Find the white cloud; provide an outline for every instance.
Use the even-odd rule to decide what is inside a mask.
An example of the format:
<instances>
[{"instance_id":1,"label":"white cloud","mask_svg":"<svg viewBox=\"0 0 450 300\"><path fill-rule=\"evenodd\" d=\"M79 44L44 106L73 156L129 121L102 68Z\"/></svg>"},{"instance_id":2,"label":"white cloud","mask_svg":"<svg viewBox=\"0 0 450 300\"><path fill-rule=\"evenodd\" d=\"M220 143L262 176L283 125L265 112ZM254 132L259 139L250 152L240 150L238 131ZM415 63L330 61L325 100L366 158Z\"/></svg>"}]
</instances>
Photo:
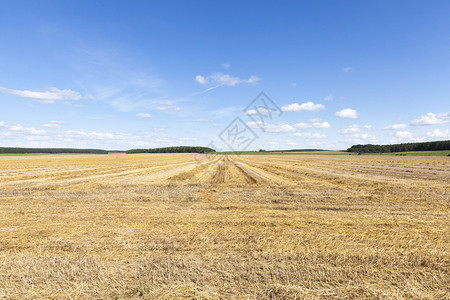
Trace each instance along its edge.
<instances>
[{"instance_id":1,"label":"white cloud","mask_svg":"<svg viewBox=\"0 0 450 300\"><path fill-rule=\"evenodd\" d=\"M231 64L229 63L223 63L222 66L224 69L229 69L231 66Z\"/></svg>"},{"instance_id":2,"label":"white cloud","mask_svg":"<svg viewBox=\"0 0 450 300\"><path fill-rule=\"evenodd\" d=\"M161 106L157 106L155 109L159 111L171 110L176 111L181 111L181 108L179 107L173 107Z\"/></svg>"},{"instance_id":3,"label":"white cloud","mask_svg":"<svg viewBox=\"0 0 450 300\"><path fill-rule=\"evenodd\" d=\"M15 125L10 127L10 130L20 132L29 134L34 135L42 135L47 133L47 131L45 130L39 130L32 127L24 127L20 125Z\"/></svg>"},{"instance_id":4,"label":"white cloud","mask_svg":"<svg viewBox=\"0 0 450 300\"><path fill-rule=\"evenodd\" d=\"M96 98L94 95L90 94L86 94L84 97L84 99L89 100L95 100Z\"/></svg>"},{"instance_id":5,"label":"white cloud","mask_svg":"<svg viewBox=\"0 0 450 300\"><path fill-rule=\"evenodd\" d=\"M394 137L390 139L390 142L395 144L396 143L415 142L424 142L426 138L422 137L415 137L413 133L409 131L401 130L394 132L393 135Z\"/></svg>"},{"instance_id":6,"label":"white cloud","mask_svg":"<svg viewBox=\"0 0 450 300\"><path fill-rule=\"evenodd\" d=\"M23 90L16 90L3 87L0 87L0 92L6 93L14 95L25 98L35 99L42 103L47 103L49 104L54 103L59 100L80 100L84 98L92 98L92 95L88 94L88 95L84 97L79 93L75 91L68 89L61 90L54 87L50 87L48 91L41 92L37 91Z\"/></svg>"},{"instance_id":7,"label":"white cloud","mask_svg":"<svg viewBox=\"0 0 450 300\"><path fill-rule=\"evenodd\" d=\"M413 136L411 132L407 131L397 131L395 134L395 136L401 139L411 139Z\"/></svg>"},{"instance_id":8,"label":"white cloud","mask_svg":"<svg viewBox=\"0 0 450 300\"><path fill-rule=\"evenodd\" d=\"M427 136L433 138L446 139L450 139L450 137L449 130L442 131L439 129L435 129L435 130L428 132L427 131Z\"/></svg>"},{"instance_id":9,"label":"white cloud","mask_svg":"<svg viewBox=\"0 0 450 300\"><path fill-rule=\"evenodd\" d=\"M359 125L354 124L346 128L339 131L337 131L341 134L345 135L350 134L359 133L361 130L359 126Z\"/></svg>"},{"instance_id":10,"label":"white cloud","mask_svg":"<svg viewBox=\"0 0 450 300\"><path fill-rule=\"evenodd\" d=\"M202 84L202 85L207 83L207 80L204 76L198 75L195 77L195 81L201 84Z\"/></svg>"},{"instance_id":11,"label":"white cloud","mask_svg":"<svg viewBox=\"0 0 450 300\"><path fill-rule=\"evenodd\" d=\"M397 130L406 129L408 126L405 124L394 124L384 127L385 130Z\"/></svg>"},{"instance_id":12,"label":"white cloud","mask_svg":"<svg viewBox=\"0 0 450 300\"><path fill-rule=\"evenodd\" d=\"M330 93L328 96L324 97L325 102L326 101L330 101L333 100L333 97Z\"/></svg>"},{"instance_id":13,"label":"white cloud","mask_svg":"<svg viewBox=\"0 0 450 300\"><path fill-rule=\"evenodd\" d=\"M181 111L181 108L177 106L171 101L158 101L157 104L159 104L155 109L159 111L165 111L169 110L174 111Z\"/></svg>"},{"instance_id":14,"label":"white cloud","mask_svg":"<svg viewBox=\"0 0 450 300\"><path fill-rule=\"evenodd\" d=\"M356 110L350 108L346 108L336 112L335 115L342 118L358 118L358 114Z\"/></svg>"},{"instance_id":15,"label":"white cloud","mask_svg":"<svg viewBox=\"0 0 450 300\"><path fill-rule=\"evenodd\" d=\"M290 85L293 87L297 86L297 83L291 83Z\"/></svg>"},{"instance_id":16,"label":"white cloud","mask_svg":"<svg viewBox=\"0 0 450 300\"><path fill-rule=\"evenodd\" d=\"M259 116L261 115L266 116L270 115L271 111L270 109L267 109L263 107L260 107L255 110L249 110L245 111L245 115L246 114L250 116L258 115Z\"/></svg>"},{"instance_id":17,"label":"white cloud","mask_svg":"<svg viewBox=\"0 0 450 300\"><path fill-rule=\"evenodd\" d=\"M265 127L268 132L290 132L295 131L295 128L288 124L287 124L280 122L281 123L273 124L269 124Z\"/></svg>"},{"instance_id":18,"label":"white cloud","mask_svg":"<svg viewBox=\"0 0 450 300\"><path fill-rule=\"evenodd\" d=\"M174 102L172 101L158 101L157 104L162 105L169 106L173 106L174 104Z\"/></svg>"},{"instance_id":19,"label":"white cloud","mask_svg":"<svg viewBox=\"0 0 450 300\"><path fill-rule=\"evenodd\" d=\"M143 118L149 118L152 116L148 113L138 113L137 112L136 117Z\"/></svg>"},{"instance_id":20,"label":"white cloud","mask_svg":"<svg viewBox=\"0 0 450 300\"><path fill-rule=\"evenodd\" d=\"M250 115L248 116L259 115L258 111L256 110L248 110L244 112L246 113L244 114Z\"/></svg>"},{"instance_id":21,"label":"white cloud","mask_svg":"<svg viewBox=\"0 0 450 300\"><path fill-rule=\"evenodd\" d=\"M238 77L233 77L227 74L219 73L221 72L217 72L209 76L196 75L195 81L200 84L206 86L210 86L202 91L196 92L191 94L191 96L202 94L215 89L222 86L230 86L230 87L245 83L250 84L255 84L261 79L256 76L252 75L247 79L242 79Z\"/></svg>"},{"instance_id":22,"label":"white cloud","mask_svg":"<svg viewBox=\"0 0 450 300\"><path fill-rule=\"evenodd\" d=\"M344 136L346 137L345 140L346 142L361 143L369 143L367 142L373 143L377 142L377 138L367 133L356 133L354 134Z\"/></svg>"},{"instance_id":23,"label":"white cloud","mask_svg":"<svg viewBox=\"0 0 450 300\"><path fill-rule=\"evenodd\" d=\"M66 138L69 138L74 139L72 138L81 139L94 139L98 140L111 139L119 139L124 138L120 135L117 135L113 133L107 133L94 131L88 132L77 130L69 130L64 132Z\"/></svg>"},{"instance_id":24,"label":"white cloud","mask_svg":"<svg viewBox=\"0 0 450 300\"><path fill-rule=\"evenodd\" d=\"M33 136L27 136L26 135L25 140L30 141L47 141L51 140L51 137L50 136L40 135L37 135Z\"/></svg>"},{"instance_id":25,"label":"white cloud","mask_svg":"<svg viewBox=\"0 0 450 300\"><path fill-rule=\"evenodd\" d=\"M59 124L58 124L47 123L43 125L44 127L51 128L58 128L62 126Z\"/></svg>"},{"instance_id":26,"label":"white cloud","mask_svg":"<svg viewBox=\"0 0 450 300\"><path fill-rule=\"evenodd\" d=\"M281 110L284 111L302 112L303 111L312 111L317 112L321 110L325 110L325 106L321 104L314 104L313 102L309 101L308 102L300 104L300 105L297 103L290 104L282 106Z\"/></svg>"},{"instance_id":27,"label":"white cloud","mask_svg":"<svg viewBox=\"0 0 450 300\"><path fill-rule=\"evenodd\" d=\"M292 125L296 128L301 129L311 128L312 126L311 124L303 122L302 122Z\"/></svg>"},{"instance_id":28,"label":"white cloud","mask_svg":"<svg viewBox=\"0 0 450 300\"><path fill-rule=\"evenodd\" d=\"M321 138L325 138L326 136L325 134L315 133L306 132L304 133L298 132L293 134L298 137L311 138L319 139Z\"/></svg>"},{"instance_id":29,"label":"white cloud","mask_svg":"<svg viewBox=\"0 0 450 300\"><path fill-rule=\"evenodd\" d=\"M312 123L312 127L322 129L330 128L332 126L326 121L322 122L314 122Z\"/></svg>"},{"instance_id":30,"label":"white cloud","mask_svg":"<svg viewBox=\"0 0 450 300\"><path fill-rule=\"evenodd\" d=\"M17 125L8 125L8 124L4 122L0 122L0 128L2 131L2 135L5 136L11 136L11 135L15 136L19 136L19 134L28 135L43 135L47 134L47 130L42 130L36 129L32 127L25 127L19 124Z\"/></svg>"},{"instance_id":31,"label":"white cloud","mask_svg":"<svg viewBox=\"0 0 450 300\"><path fill-rule=\"evenodd\" d=\"M450 122L450 112L446 112L448 113L439 113L435 114L433 113L429 113L411 121L411 125L436 125L448 123Z\"/></svg>"},{"instance_id":32,"label":"white cloud","mask_svg":"<svg viewBox=\"0 0 450 300\"><path fill-rule=\"evenodd\" d=\"M251 122L247 122L246 125L252 128L259 128L265 125L267 125L262 122L263 121L249 121Z\"/></svg>"},{"instance_id":33,"label":"white cloud","mask_svg":"<svg viewBox=\"0 0 450 300\"><path fill-rule=\"evenodd\" d=\"M43 125L44 127L51 128L57 128L61 127L61 125L65 123L64 121L52 120L47 123Z\"/></svg>"},{"instance_id":34,"label":"white cloud","mask_svg":"<svg viewBox=\"0 0 450 300\"><path fill-rule=\"evenodd\" d=\"M175 106L177 102L182 102L183 100L182 98L174 99L174 101L163 99L155 98L157 99L146 99L138 100L140 96L134 97L130 94L123 97L119 97L109 103L115 107L118 111L131 113L132 112L135 114L140 112L147 111L155 110L164 111L164 110L171 111L181 111L181 107Z\"/></svg>"},{"instance_id":35,"label":"white cloud","mask_svg":"<svg viewBox=\"0 0 450 300\"><path fill-rule=\"evenodd\" d=\"M209 76L207 76L197 75L194 80L200 84L205 85L209 84L221 86L225 85L226 86L235 86L244 83L255 83L259 81L260 79L256 76L252 75L247 79L242 79L238 77L234 77L227 74L219 73L221 72L217 72Z\"/></svg>"},{"instance_id":36,"label":"white cloud","mask_svg":"<svg viewBox=\"0 0 450 300\"><path fill-rule=\"evenodd\" d=\"M377 141L376 137L368 133L362 132L361 133L362 130L360 126L356 124L355 124L348 127L338 131L338 133L344 136L346 142L359 143L374 143ZM364 127L363 125L363 129L368 129Z\"/></svg>"},{"instance_id":37,"label":"white cloud","mask_svg":"<svg viewBox=\"0 0 450 300\"><path fill-rule=\"evenodd\" d=\"M352 67L345 67L344 66L343 71L348 72L352 70Z\"/></svg>"},{"instance_id":38,"label":"white cloud","mask_svg":"<svg viewBox=\"0 0 450 300\"><path fill-rule=\"evenodd\" d=\"M19 124L11 125L4 122L0 121L0 138L3 146L18 147L52 147L112 149L123 150L133 148L150 148L170 146L175 144L177 140L171 139L162 133L163 128L153 128L154 133L146 132L142 132L138 134L133 134L125 132L105 132L93 131L71 130L62 130L58 129L49 131L36 129L32 127L26 127Z\"/></svg>"},{"instance_id":39,"label":"white cloud","mask_svg":"<svg viewBox=\"0 0 450 300\"><path fill-rule=\"evenodd\" d=\"M254 128L262 128L266 131L268 132L275 133L292 132L296 130L294 127L288 124L281 122L274 124L262 123L264 122L258 121L253 121L245 123L249 126L249 127Z\"/></svg>"},{"instance_id":40,"label":"white cloud","mask_svg":"<svg viewBox=\"0 0 450 300\"><path fill-rule=\"evenodd\" d=\"M261 79L256 76L254 76L252 75L249 79L241 81L244 82L251 83L255 83L259 81Z\"/></svg>"},{"instance_id":41,"label":"white cloud","mask_svg":"<svg viewBox=\"0 0 450 300\"><path fill-rule=\"evenodd\" d=\"M364 125L363 128L369 130L373 129L372 128L372 125Z\"/></svg>"},{"instance_id":42,"label":"white cloud","mask_svg":"<svg viewBox=\"0 0 450 300\"><path fill-rule=\"evenodd\" d=\"M300 129L313 128L324 129L329 128L332 126L326 121L324 121L322 122L318 120L311 120L310 123L301 122L293 125L294 127Z\"/></svg>"}]
</instances>

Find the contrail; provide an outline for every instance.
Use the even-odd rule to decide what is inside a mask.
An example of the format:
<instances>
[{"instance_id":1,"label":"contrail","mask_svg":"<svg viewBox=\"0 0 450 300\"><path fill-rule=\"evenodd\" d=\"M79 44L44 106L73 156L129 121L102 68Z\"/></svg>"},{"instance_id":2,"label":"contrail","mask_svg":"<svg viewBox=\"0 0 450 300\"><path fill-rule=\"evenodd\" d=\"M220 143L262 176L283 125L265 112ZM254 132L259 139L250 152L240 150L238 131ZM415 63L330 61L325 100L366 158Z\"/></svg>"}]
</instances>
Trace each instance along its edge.
<instances>
[{"instance_id":1,"label":"contrail","mask_svg":"<svg viewBox=\"0 0 450 300\"><path fill-rule=\"evenodd\" d=\"M224 85L225 84L222 84L212 87L206 89L202 91L193 93L189 95L192 96L197 95L205 93L209 91L217 88Z\"/></svg>"}]
</instances>

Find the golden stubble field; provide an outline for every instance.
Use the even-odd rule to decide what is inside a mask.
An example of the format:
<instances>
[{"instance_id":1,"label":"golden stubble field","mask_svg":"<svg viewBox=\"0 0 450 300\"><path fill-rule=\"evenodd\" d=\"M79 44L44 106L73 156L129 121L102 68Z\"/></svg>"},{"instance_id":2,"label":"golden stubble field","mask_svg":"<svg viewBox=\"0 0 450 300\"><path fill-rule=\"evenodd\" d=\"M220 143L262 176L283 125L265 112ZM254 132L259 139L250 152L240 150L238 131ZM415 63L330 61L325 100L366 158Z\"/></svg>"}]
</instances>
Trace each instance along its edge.
<instances>
[{"instance_id":1,"label":"golden stubble field","mask_svg":"<svg viewBox=\"0 0 450 300\"><path fill-rule=\"evenodd\" d=\"M184 298L207 299L322 299L335 298L362 299L366 298L395 299L450 299L450 217L450 159L446 157L343 156L310 155L230 156L149 154L145 155L107 155L0 157L0 299L127 299Z\"/></svg>"}]
</instances>

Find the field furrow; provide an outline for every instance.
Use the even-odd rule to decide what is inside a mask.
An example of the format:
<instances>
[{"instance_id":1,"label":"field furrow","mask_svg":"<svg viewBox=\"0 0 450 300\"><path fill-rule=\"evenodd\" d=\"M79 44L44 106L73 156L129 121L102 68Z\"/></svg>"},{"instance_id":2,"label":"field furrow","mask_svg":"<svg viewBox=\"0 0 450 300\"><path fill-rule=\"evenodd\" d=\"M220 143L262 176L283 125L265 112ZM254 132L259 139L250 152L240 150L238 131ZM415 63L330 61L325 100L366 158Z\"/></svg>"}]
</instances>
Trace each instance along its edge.
<instances>
[{"instance_id":1,"label":"field furrow","mask_svg":"<svg viewBox=\"0 0 450 300\"><path fill-rule=\"evenodd\" d=\"M277 155L257 156L181 154L145 154L141 155L92 155L17 157L0 157L0 299L156 299L326 299L335 298L358 299L450 299L450 224L450 159L443 157Z\"/></svg>"}]
</instances>

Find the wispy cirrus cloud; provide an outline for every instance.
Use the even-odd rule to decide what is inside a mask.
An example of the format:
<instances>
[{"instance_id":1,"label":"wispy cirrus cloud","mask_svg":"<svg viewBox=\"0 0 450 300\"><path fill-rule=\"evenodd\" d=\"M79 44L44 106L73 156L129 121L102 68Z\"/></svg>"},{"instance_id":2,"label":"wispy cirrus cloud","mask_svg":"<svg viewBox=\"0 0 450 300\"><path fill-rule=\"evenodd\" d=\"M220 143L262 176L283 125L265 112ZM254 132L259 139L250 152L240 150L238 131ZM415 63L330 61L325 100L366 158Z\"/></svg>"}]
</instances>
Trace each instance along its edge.
<instances>
[{"instance_id":1,"label":"wispy cirrus cloud","mask_svg":"<svg viewBox=\"0 0 450 300\"><path fill-rule=\"evenodd\" d=\"M242 79L238 77L234 77L227 74L224 74L220 72L217 72L213 74L208 76L197 75L195 78L195 81L203 85L210 84L214 84L230 86L235 86L239 84L246 83L256 83L261 79L256 76L252 75L247 79Z\"/></svg>"},{"instance_id":2,"label":"wispy cirrus cloud","mask_svg":"<svg viewBox=\"0 0 450 300\"><path fill-rule=\"evenodd\" d=\"M161 98L155 99L151 99L133 100L131 97L127 96L125 97L120 97L110 102L113 107L119 111L124 112L133 112L136 116L144 111L168 111L177 112L181 111L181 107L177 106L174 101L161 100ZM178 98L176 101L180 101ZM137 117L143 117L142 115Z\"/></svg>"},{"instance_id":3,"label":"wispy cirrus cloud","mask_svg":"<svg viewBox=\"0 0 450 300\"><path fill-rule=\"evenodd\" d=\"M149 118L152 116L148 113L138 113L137 112L136 117L143 118Z\"/></svg>"},{"instance_id":4,"label":"wispy cirrus cloud","mask_svg":"<svg viewBox=\"0 0 450 300\"><path fill-rule=\"evenodd\" d=\"M35 99L42 103L51 104L61 100L71 100L75 101L83 99L93 99L92 95L88 94L84 96L77 92L70 89L66 89L62 90L55 87L50 87L45 91L18 90L6 88L4 87L0 87L0 92L17 96L25 98Z\"/></svg>"},{"instance_id":5,"label":"wispy cirrus cloud","mask_svg":"<svg viewBox=\"0 0 450 300\"><path fill-rule=\"evenodd\" d=\"M172 101L159 101L157 102L158 106L155 109L159 111L173 111L177 112L181 111L181 109L180 107L175 105Z\"/></svg>"},{"instance_id":6,"label":"wispy cirrus cloud","mask_svg":"<svg viewBox=\"0 0 450 300\"><path fill-rule=\"evenodd\" d=\"M256 84L260 79L259 77L252 75L248 79L244 79L219 72L217 72L208 76L198 75L194 78L196 82L204 86L211 86L200 92L193 93L192 95L196 95L205 93L212 90L222 86L226 86L233 87L242 84Z\"/></svg>"},{"instance_id":7,"label":"wispy cirrus cloud","mask_svg":"<svg viewBox=\"0 0 450 300\"><path fill-rule=\"evenodd\" d=\"M151 67L147 68L129 58L133 57L136 58L136 53L125 47L121 44L105 45L100 42L92 43L87 42L82 45L77 45L71 49L61 57L73 69L77 85L85 91L93 94L97 100L111 106L116 110L120 112L127 112L135 114L145 111L154 110L154 99L161 99L169 96L162 90L167 84L166 80Z\"/></svg>"},{"instance_id":8,"label":"wispy cirrus cloud","mask_svg":"<svg viewBox=\"0 0 450 300\"><path fill-rule=\"evenodd\" d=\"M332 101L334 99L332 94L330 94L322 99L326 100L324 101Z\"/></svg>"}]
</instances>

